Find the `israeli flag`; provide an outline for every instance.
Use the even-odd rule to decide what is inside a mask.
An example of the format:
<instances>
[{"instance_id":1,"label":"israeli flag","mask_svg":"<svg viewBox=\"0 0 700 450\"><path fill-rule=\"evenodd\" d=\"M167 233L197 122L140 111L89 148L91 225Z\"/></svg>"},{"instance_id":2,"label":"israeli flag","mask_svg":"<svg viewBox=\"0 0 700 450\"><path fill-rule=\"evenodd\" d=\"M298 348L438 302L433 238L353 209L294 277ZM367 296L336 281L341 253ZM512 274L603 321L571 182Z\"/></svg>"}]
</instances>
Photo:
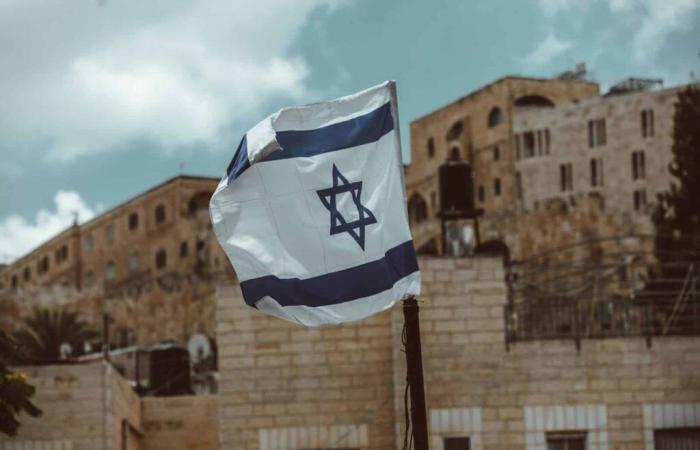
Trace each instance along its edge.
<instances>
[{"instance_id":1,"label":"israeli flag","mask_svg":"<svg viewBox=\"0 0 700 450\"><path fill-rule=\"evenodd\" d=\"M408 223L396 110L394 82L386 82L364 91L329 102L285 108L263 120L246 133L210 202L210 212L215 234L235 269L246 303L266 313L307 326L334 324L359 320L391 307L395 302L420 293L420 275Z\"/></svg>"}]
</instances>

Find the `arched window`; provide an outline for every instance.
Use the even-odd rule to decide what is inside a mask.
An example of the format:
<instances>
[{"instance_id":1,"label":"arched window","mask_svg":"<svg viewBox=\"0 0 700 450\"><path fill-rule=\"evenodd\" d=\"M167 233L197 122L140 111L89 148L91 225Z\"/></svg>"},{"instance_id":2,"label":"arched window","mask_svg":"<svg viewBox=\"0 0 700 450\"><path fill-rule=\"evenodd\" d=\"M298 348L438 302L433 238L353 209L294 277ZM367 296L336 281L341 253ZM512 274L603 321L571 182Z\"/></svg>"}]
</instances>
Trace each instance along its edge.
<instances>
[{"instance_id":1,"label":"arched window","mask_svg":"<svg viewBox=\"0 0 700 450\"><path fill-rule=\"evenodd\" d=\"M502 122L502 112L500 108L498 107L493 107L490 112L488 116L488 127L491 128L495 127L498 125Z\"/></svg>"},{"instance_id":2,"label":"arched window","mask_svg":"<svg viewBox=\"0 0 700 450\"><path fill-rule=\"evenodd\" d=\"M516 107L553 107L554 103L548 98L540 95L525 95L516 99L514 103Z\"/></svg>"},{"instance_id":3,"label":"arched window","mask_svg":"<svg viewBox=\"0 0 700 450\"><path fill-rule=\"evenodd\" d=\"M456 121L450 128L446 135L446 140L449 141L455 140L459 138L463 130L463 125L462 121Z\"/></svg>"},{"instance_id":4,"label":"arched window","mask_svg":"<svg viewBox=\"0 0 700 450\"><path fill-rule=\"evenodd\" d=\"M155 222L158 224L164 222L166 218L166 212L165 207L163 204L159 204L155 209Z\"/></svg>"},{"instance_id":5,"label":"arched window","mask_svg":"<svg viewBox=\"0 0 700 450\"><path fill-rule=\"evenodd\" d=\"M412 223L416 224L420 223L424 221L428 218L427 203L423 197L418 193L414 193L411 197L408 204L409 214L409 218Z\"/></svg>"},{"instance_id":6,"label":"arched window","mask_svg":"<svg viewBox=\"0 0 700 450\"><path fill-rule=\"evenodd\" d=\"M432 137L428 139L427 143L427 147L428 157L430 158L434 157L435 153L435 149L434 140Z\"/></svg>"},{"instance_id":7,"label":"arched window","mask_svg":"<svg viewBox=\"0 0 700 450\"><path fill-rule=\"evenodd\" d=\"M460 152L458 147L454 146L450 149L449 160L454 161L459 160L460 158Z\"/></svg>"}]
</instances>

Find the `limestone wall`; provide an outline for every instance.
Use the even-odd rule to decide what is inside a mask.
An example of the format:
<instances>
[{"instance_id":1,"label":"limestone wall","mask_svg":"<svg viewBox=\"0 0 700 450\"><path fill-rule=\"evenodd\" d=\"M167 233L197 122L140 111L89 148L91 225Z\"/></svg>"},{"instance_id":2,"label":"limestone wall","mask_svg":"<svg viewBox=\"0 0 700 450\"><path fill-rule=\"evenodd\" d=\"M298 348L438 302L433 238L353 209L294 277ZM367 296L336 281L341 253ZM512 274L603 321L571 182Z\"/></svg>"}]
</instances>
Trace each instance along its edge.
<instances>
[{"instance_id":1,"label":"limestone wall","mask_svg":"<svg viewBox=\"0 0 700 450\"><path fill-rule=\"evenodd\" d=\"M218 418L217 395L203 395L201 396L162 397L146 397L142 399L143 437L141 449L146 450L215 450L219 448L218 439Z\"/></svg>"}]
</instances>

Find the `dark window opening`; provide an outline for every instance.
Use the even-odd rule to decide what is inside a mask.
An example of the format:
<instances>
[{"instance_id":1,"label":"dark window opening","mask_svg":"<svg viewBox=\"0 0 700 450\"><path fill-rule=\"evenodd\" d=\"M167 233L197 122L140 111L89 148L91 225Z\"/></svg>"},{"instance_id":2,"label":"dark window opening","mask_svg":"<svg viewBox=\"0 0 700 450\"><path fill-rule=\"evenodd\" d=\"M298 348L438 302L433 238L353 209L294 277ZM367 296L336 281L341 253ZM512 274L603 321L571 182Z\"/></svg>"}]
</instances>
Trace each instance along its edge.
<instances>
[{"instance_id":1,"label":"dark window opening","mask_svg":"<svg viewBox=\"0 0 700 450\"><path fill-rule=\"evenodd\" d=\"M483 186L479 186L478 189L478 196L479 202L483 203L485 200L485 190Z\"/></svg>"},{"instance_id":2,"label":"dark window opening","mask_svg":"<svg viewBox=\"0 0 700 450\"><path fill-rule=\"evenodd\" d=\"M539 95L527 95L517 98L514 103L516 107L553 107L554 103L546 97Z\"/></svg>"},{"instance_id":3,"label":"dark window opening","mask_svg":"<svg viewBox=\"0 0 700 450\"><path fill-rule=\"evenodd\" d=\"M572 163L560 164L560 188L561 192L573 190L573 184Z\"/></svg>"},{"instance_id":4,"label":"dark window opening","mask_svg":"<svg viewBox=\"0 0 700 450\"><path fill-rule=\"evenodd\" d=\"M523 140L524 154L524 158L529 158L535 156L535 137L534 133L530 131L531 132L526 132L522 134Z\"/></svg>"},{"instance_id":5,"label":"dark window opening","mask_svg":"<svg viewBox=\"0 0 700 450\"><path fill-rule=\"evenodd\" d=\"M637 212L642 212L646 207L647 203L646 190L644 189L634 190L633 196L634 204L634 210Z\"/></svg>"},{"instance_id":6,"label":"dark window opening","mask_svg":"<svg viewBox=\"0 0 700 450\"><path fill-rule=\"evenodd\" d=\"M452 161L455 161L460 159L460 155L459 148L455 146L453 147L452 147L450 151L450 155L449 159Z\"/></svg>"},{"instance_id":7,"label":"dark window opening","mask_svg":"<svg viewBox=\"0 0 700 450\"><path fill-rule=\"evenodd\" d=\"M204 249L205 243L204 241L200 240L198 240L196 246L197 251L202 251L200 250Z\"/></svg>"},{"instance_id":8,"label":"dark window opening","mask_svg":"<svg viewBox=\"0 0 700 450\"><path fill-rule=\"evenodd\" d=\"M55 262L58 264L68 259L68 247L67 245L63 245L55 251Z\"/></svg>"},{"instance_id":9,"label":"dark window opening","mask_svg":"<svg viewBox=\"0 0 700 450\"><path fill-rule=\"evenodd\" d=\"M197 193L193 195L188 204L188 210L190 214L193 214L200 210L204 210L208 211L209 202L211 198L212 194L211 192L202 191Z\"/></svg>"},{"instance_id":10,"label":"dark window opening","mask_svg":"<svg viewBox=\"0 0 700 450\"><path fill-rule=\"evenodd\" d=\"M46 255L44 257L40 259L37 265L37 270L38 274L42 274L48 271L49 267L49 259Z\"/></svg>"},{"instance_id":11,"label":"dark window opening","mask_svg":"<svg viewBox=\"0 0 700 450\"><path fill-rule=\"evenodd\" d=\"M455 140L459 138L463 130L463 125L462 121L458 121L453 124L450 128L446 135L446 140L448 141Z\"/></svg>"},{"instance_id":12,"label":"dark window opening","mask_svg":"<svg viewBox=\"0 0 700 450\"><path fill-rule=\"evenodd\" d=\"M488 117L488 127L491 128L495 127L501 123L502 121L502 112L500 108L499 107L495 107L491 109L491 110Z\"/></svg>"},{"instance_id":13,"label":"dark window opening","mask_svg":"<svg viewBox=\"0 0 700 450\"><path fill-rule=\"evenodd\" d=\"M428 218L427 203L420 194L414 193L409 201L408 205L409 213L409 217L410 221L414 224L418 224L424 221Z\"/></svg>"},{"instance_id":14,"label":"dark window opening","mask_svg":"<svg viewBox=\"0 0 700 450\"><path fill-rule=\"evenodd\" d=\"M606 123L605 119L596 119L594 120L589 120L588 125L589 147L592 148L605 145L606 143Z\"/></svg>"},{"instance_id":15,"label":"dark window opening","mask_svg":"<svg viewBox=\"0 0 700 450\"><path fill-rule=\"evenodd\" d=\"M551 139L550 134L550 130L545 128L544 132L545 142L544 147L545 145L545 154L550 154Z\"/></svg>"},{"instance_id":16,"label":"dark window opening","mask_svg":"<svg viewBox=\"0 0 700 450\"><path fill-rule=\"evenodd\" d=\"M556 433L548 433L546 437L547 441L547 450L586 450L586 432L558 432Z\"/></svg>"},{"instance_id":17,"label":"dark window opening","mask_svg":"<svg viewBox=\"0 0 700 450\"><path fill-rule=\"evenodd\" d=\"M31 278L31 269L27 267L24 269L23 276L23 277L25 281L29 281Z\"/></svg>"},{"instance_id":18,"label":"dark window opening","mask_svg":"<svg viewBox=\"0 0 700 450\"><path fill-rule=\"evenodd\" d=\"M700 427L681 427L677 428L659 429L654 430L654 450L695 450L700 449Z\"/></svg>"},{"instance_id":19,"label":"dark window opening","mask_svg":"<svg viewBox=\"0 0 700 450\"><path fill-rule=\"evenodd\" d=\"M155 260L156 268L161 269L166 267L167 261L167 257L165 249L161 249L156 253Z\"/></svg>"},{"instance_id":20,"label":"dark window opening","mask_svg":"<svg viewBox=\"0 0 700 450\"><path fill-rule=\"evenodd\" d=\"M501 180L498 178L497 177L494 181L494 195L496 196L500 196L501 194Z\"/></svg>"},{"instance_id":21,"label":"dark window opening","mask_svg":"<svg viewBox=\"0 0 700 450\"><path fill-rule=\"evenodd\" d=\"M518 200L522 200L523 198L522 176L521 172L516 170L515 174L516 194L516 196Z\"/></svg>"},{"instance_id":22,"label":"dark window opening","mask_svg":"<svg viewBox=\"0 0 700 450\"><path fill-rule=\"evenodd\" d=\"M130 213L128 220L128 224L129 230L133 230L132 231L137 229L139 224L139 217L137 213L132 213L131 215Z\"/></svg>"},{"instance_id":23,"label":"dark window opening","mask_svg":"<svg viewBox=\"0 0 700 450\"><path fill-rule=\"evenodd\" d=\"M165 207L162 203L156 207L155 212L155 220L156 224L159 224L165 221L166 217L166 212Z\"/></svg>"},{"instance_id":24,"label":"dark window opening","mask_svg":"<svg viewBox=\"0 0 700 450\"><path fill-rule=\"evenodd\" d=\"M496 161L500 160L500 148L499 146L495 146L493 149L493 157L494 161Z\"/></svg>"},{"instance_id":25,"label":"dark window opening","mask_svg":"<svg viewBox=\"0 0 700 450\"><path fill-rule=\"evenodd\" d=\"M444 450L470 450L470 439L467 437L447 437L449 438L444 438L443 442L443 446Z\"/></svg>"},{"instance_id":26,"label":"dark window opening","mask_svg":"<svg viewBox=\"0 0 700 450\"><path fill-rule=\"evenodd\" d=\"M180 245L180 257L183 258L188 256L188 243L185 241L183 241Z\"/></svg>"},{"instance_id":27,"label":"dark window opening","mask_svg":"<svg viewBox=\"0 0 700 450\"><path fill-rule=\"evenodd\" d=\"M435 149L434 140L433 138L429 138L427 142L427 150L429 158L430 158L434 157L435 153Z\"/></svg>"},{"instance_id":28,"label":"dark window opening","mask_svg":"<svg viewBox=\"0 0 700 450\"><path fill-rule=\"evenodd\" d=\"M520 160L521 158L521 135L516 133L515 138L515 146L516 156L516 160Z\"/></svg>"}]
</instances>

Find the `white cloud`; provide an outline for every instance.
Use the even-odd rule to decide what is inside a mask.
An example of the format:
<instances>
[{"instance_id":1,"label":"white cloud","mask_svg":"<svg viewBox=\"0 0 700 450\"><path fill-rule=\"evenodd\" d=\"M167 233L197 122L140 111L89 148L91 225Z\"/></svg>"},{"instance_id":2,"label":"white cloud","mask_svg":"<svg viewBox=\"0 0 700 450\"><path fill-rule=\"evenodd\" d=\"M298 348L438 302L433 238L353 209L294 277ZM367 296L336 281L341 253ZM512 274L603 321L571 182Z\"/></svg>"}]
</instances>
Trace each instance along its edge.
<instances>
[{"instance_id":1,"label":"white cloud","mask_svg":"<svg viewBox=\"0 0 700 450\"><path fill-rule=\"evenodd\" d=\"M19 2L4 0L0 4L0 52L3 56L3 70L0 76L0 96L3 100L3 110L13 113L0 115L0 150L18 156L32 150L38 159L70 160L120 147L136 139L148 139L171 153L199 143L214 149L233 144L224 134L232 124L253 122L263 113L262 108L272 99L298 100L309 95L306 79L310 71L305 61L290 54L291 45L303 30L312 12L341 3L335 0L267 0L211 0L196 2L181 0L155 0L147 2L55 2L48 0L30 0Z\"/></svg>"},{"instance_id":2,"label":"white cloud","mask_svg":"<svg viewBox=\"0 0 700 450\"><path fill-rule=\"evenodd\" d=\"M542 66L551 63L553 59L570 49L574 45L573 42L559 39L553 33L549 33L541 42L537 44L535 48L527 55L522 59L526 64L536 66Z\"/></svg>"},{"instance_id":3,"label":"white cloud","mask_svg":"<svg viewBox=\"0 0 700 450\"><path fill-rule=\"evenodd\" d=\"M606 4L616 23L617 39L624 45L628 45L631 53L637 63L648 63L652 61L666 42L669 36L675 32L686 30L693 26L694 15L700 7L700 0L538 0L539 6L544 15L558 20L565 15L575 18L580 22L580 14L584 14L594 3L601 3Z\"/></svg>"},{"instance_id":4,"label":"white cloud","mask_svg":"<svg viewBox=\"0 0 700 450\"><path fill-rule=\"evenodd\" d=\"M672 33L688 29L693 23L693 16L700 6L700 0L647 0L642 2L642 12L639 29L635 34L632 42L635 59L639 62L646 62L654 58Z\"/></svg>"},{"instance_id":5,"label":"white cloud","mask_svg":"<svg viewBox=\"0 0 700 450\"><path fill-rule=\"evenodd\" d=\"M27 253L47 240L68 228L77 219L80 223L90 219L102 208L100 206L90 207L77 192L60 190L54 196L55 210L42 209L38 211L33 221L28 221L22 216L15 214L6 217L0 221L0 262L9 262Z\"/></svg>"}]
</instances>

